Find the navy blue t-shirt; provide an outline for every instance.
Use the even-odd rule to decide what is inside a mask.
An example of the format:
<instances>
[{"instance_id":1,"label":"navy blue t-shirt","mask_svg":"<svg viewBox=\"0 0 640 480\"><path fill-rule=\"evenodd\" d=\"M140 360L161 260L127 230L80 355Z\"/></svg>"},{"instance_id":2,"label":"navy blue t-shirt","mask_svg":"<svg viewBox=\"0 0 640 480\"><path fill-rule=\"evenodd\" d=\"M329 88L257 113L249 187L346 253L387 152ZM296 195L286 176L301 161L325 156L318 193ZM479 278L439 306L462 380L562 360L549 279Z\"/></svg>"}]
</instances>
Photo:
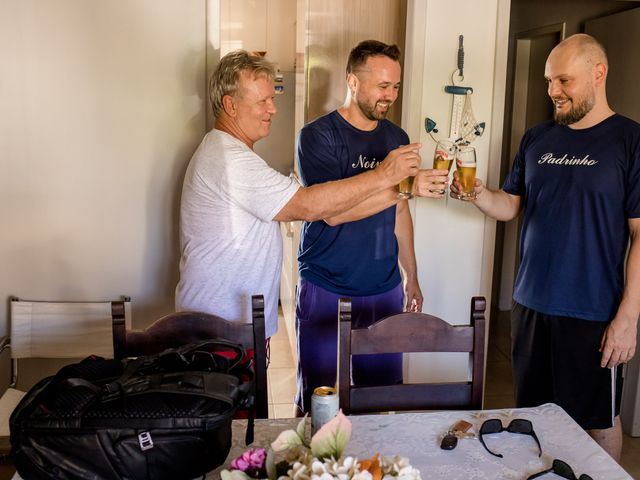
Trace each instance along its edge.
<instances>
[{"instance_id":1,"label":"navy blue t-shirt","mask_svg":"<svg viewBox=\"0 0 640 480\"><path fill-rule=\"evenodd\" d=\"M398 266L398 246L394 231L396 210L395 205L367 218L331 227L323 221L303 222L298 258L300 275L307 280L333 293L357 296L372 295L387 292L402 282ZM395 148L410 143L407 135L401 128L386 120L379 121L377 127L371 131L362 131L349 124L338 112L334 111L306 125L299 134L297 150L297 159L302 182L306 186L350 177L374 168Z\"/></svg>"},{"instance_id":2,"label":"navy blue t-shirt","mask_svg":"<svg viewBox=\"0 0 640 480\"><path fill-rule=\"evenodd\" d=\"M514 291L514 301L542 313L598 321L610 321L615 315L623 292L625 258L629 237L628 219L640 217L640 124L617 114L590 128L577 130L550 122L534 127L524 135L512 169L503 186L505 192L523 197L524 213L520 244L521 260Z\"/></svg>"}]
</instances>

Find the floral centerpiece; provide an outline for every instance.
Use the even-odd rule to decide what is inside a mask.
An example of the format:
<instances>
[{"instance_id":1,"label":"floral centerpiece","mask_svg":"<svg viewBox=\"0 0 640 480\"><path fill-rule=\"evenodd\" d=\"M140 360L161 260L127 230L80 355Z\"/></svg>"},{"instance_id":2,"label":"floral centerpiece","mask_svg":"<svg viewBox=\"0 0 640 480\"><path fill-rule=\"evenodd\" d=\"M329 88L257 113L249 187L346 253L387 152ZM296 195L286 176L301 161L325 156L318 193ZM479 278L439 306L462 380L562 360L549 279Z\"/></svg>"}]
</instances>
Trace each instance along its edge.
<instances>
[{"instance_id":1,"label":"floral centerpiece","mask_svg":"<svg viewBox=\"0 0 640 480\"><path fill-rule=\"evenodd\" d=\"M351 435L351 421L341 412L318 430L308 444L305 439L305 417L300 421L296 429L283 431L268 448L252 448L231 462L228 469L221 472L221 480L243 480L252 479L285 480L289 479L302 480L327 480L331 479L348 480L421 480L420 472L409 464L408 459L400 456L387 457L376 454L371 459L361 460L351 456L342 456Z\"/></svg>"}]
</instances>

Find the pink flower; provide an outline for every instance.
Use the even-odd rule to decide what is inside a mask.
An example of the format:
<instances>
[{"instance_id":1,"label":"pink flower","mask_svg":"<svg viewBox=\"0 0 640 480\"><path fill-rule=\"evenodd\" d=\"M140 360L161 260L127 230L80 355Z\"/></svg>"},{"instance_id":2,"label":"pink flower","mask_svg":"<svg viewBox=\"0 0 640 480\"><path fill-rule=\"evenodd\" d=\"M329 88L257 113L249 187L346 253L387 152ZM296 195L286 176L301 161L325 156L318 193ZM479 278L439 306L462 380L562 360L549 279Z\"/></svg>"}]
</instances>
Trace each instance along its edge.
<instances>
[{"instance_id":1,"label":"pink flower","mask_svg":"<svg viewBox=\"0 0 640 480\"><path fill-rule=\"evenodd\" d=\"M249 468L250 464L245 459L243 454L242 456L235 459L231 462L230 467L233 469L238 470L245 471Z\"/></svg>"},{"instance_id":2,"label":"pink flower","mask_svg":"<svg viewBox=\"0 0 640 480\"><path fill-rule=\"evenodd\" d=\"M266 456L266 450L263 448L253 448L246 451L239 457L233 460L230 464L231 469L243 471L251 478L258 478L263 473Z\"/></svg>"},{"instance_id":3,"label":"pink flower","mask_svg":"<svg viewBox=\"0 0 640 480\"><path fill-rule=\"evenodd\" d=\"M266 450L263 448L255 448L244 453L249 453L250 464L255 467L260 468L264 465L264 462L266 458Z\"/></svg>"}]
</instances>

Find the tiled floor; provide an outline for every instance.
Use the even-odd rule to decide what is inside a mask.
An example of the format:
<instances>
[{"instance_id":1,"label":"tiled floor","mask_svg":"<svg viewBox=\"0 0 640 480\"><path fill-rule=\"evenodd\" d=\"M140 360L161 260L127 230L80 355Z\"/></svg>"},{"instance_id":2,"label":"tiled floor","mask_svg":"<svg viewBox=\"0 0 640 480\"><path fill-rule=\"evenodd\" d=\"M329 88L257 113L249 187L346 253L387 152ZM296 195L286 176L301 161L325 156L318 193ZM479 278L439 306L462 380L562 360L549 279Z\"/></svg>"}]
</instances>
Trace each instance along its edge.
<instances>
[{"instance_id":1,"label":"tiled floor","mask_svg":"<svg viewBox=\"0 0 640 480\"><path fill-rule=\"evenodd\" d=\"M289 418L294 416L294 398L296 391L296 367L282 316L280 316L278 332L270 339L270 364L268 369L269 407L269 416L273 418Z\"/></svg>"},{"instance_id":2,"label":"tiled floor","mask_svg":"<svg viewBox=\"0 0 640 480\"><path fill-rule=\"evenodd\" d=\"M511 376L510 349L510 332L508 312L501 312L490 325L484 404L485 409L514 407L513 390ZM291 354L286 332L281 318L278 332L271 340L271 363L268 371L269 387L270 416L277 418L291 417L294 411L293 400L295 393L295 365ZM632 438L625 434L621 464L630 475L634 478L640 479L640 438Z\"/></svg>"}]
</instances>

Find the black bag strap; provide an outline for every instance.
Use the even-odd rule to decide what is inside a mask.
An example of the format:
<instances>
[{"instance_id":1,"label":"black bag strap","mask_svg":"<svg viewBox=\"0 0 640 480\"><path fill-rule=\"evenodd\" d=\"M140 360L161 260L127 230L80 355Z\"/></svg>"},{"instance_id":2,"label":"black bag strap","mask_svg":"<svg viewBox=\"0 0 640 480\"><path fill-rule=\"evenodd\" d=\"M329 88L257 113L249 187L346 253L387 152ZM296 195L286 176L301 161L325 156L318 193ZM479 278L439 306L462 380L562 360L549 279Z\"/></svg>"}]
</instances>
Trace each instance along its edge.
<instances>
[{"instance_id":1,"label":"black bag strap","mask_svg":"<svg viewBox=\"0 0 640 480\"><path fill-rule=\"evenodd\" d=\"M247 446L253 443L254 439L254 427L255 409L251 408L250 414L248 419L247 428L245 436L245 445Z\"/></svg>"},{"instance_id":2,"label":"black bag strap","mask_svg":"<svg viewBox=\"0 0 640 480\"><path fill-rule=\"evenodd\" d=\"M60 386L63 386L67 388L71 388L82 387L86 388L95 393L100 393L101 388L90 382L84 379L78 378L69 378L61 382Z\"/></svg>"},{"instance_id":3,"label":"black bag strap","mask_svg":"<svg viewBox=\"0 0 640 480\"><path fill-rule=\"evenodd\" d=\"M158 354L150 356L143 356L128 360L121 376L103 387L109 393L120 391L124 385L129 384L132 378L142 375L151 375L155 372L178 370L188 370L192 369L226 373L232 373L246 356L246 352L241 345L222 339L215 339L194 344L190 344L175 348L168 349ZM230 350L236 354L232 360L220 355L215 355L215 349L221 347L226 351Z\"/></svg>"},{"instance_id":4,"label":"black bag strap","mask_svg":"<svg viewBox=\"0 0 640 480\"><path fill-rule=\"evenodd\" d=\"M197 351L201 351L214 353L224 351L229 351L236 352L234 358L230 360L229 370L231 370L243 361L246 356L246 350L241 344L235 343L225 339L215 338L192 344L185 345L172 350L174 350L183 354L187 354Z\"/></svg>"},{"instance_id":5,"label":"black bag strap","mask_svg":"<svg viewBox=\"0 0 640 480\"><path fill-rule=\"evenodd\" d=\"M215 372L188 371L176 373L160 373L132 378L124 383L118 383L119 389L108 393L103 392L102 399L111 400L115 394L119 395L123 394L130 396L155 392L160 393L189 393L222 401L228 404L235 410L240 404L251 388L250 384L237 382L237 378L232 375Z\"/></svg>"}]
</instances>

